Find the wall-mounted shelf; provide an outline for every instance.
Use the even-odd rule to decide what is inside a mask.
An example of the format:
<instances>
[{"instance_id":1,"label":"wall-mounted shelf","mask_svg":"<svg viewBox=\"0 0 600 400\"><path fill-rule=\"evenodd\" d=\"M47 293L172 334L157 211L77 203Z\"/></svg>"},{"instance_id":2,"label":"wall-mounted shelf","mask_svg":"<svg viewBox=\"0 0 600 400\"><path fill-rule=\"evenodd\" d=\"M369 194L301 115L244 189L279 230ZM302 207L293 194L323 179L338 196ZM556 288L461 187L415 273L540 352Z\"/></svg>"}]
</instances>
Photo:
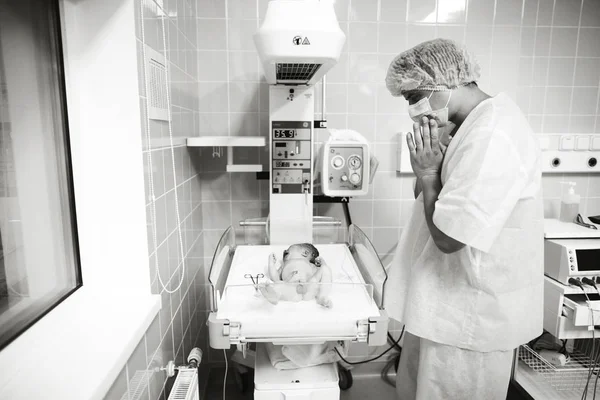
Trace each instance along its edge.
<instances>
[{"instance_id":1,"label":"wall-mounted shelf","mask_svg":"<svg viewBox=\"0 0 600 400\"><path fill-rule=\"evenodd\" d=\"M262 136L205 136L203 137L199 137L187 138L187 146L190 147L263 147L266 143L266 138Z\"/></svg>"},{"instance_id":2,"label":"wall-mounted shelf","mask_svg":"<svg viewBox=\"0 0 600 400\"><path fill-rule=\"evenodd\" d=\"M150 139L150 147L154 149L164 147L170 147L171 145L176 146L182 146L186 145L186 138L174 137L171 139L167 137L168 138L154 138Z\"/></svg>"},{"instance_id":3,"label":"wall-mounted shelf","mask_svg":"<svg viewBox=\"0 0 600 400\"><path fill-rule=\"evenodd\" d=\"M202 137L187 138L187 147L212 147L216 148L225 147L227 148L227 172L262 172L262 165L254 165L250 164L246 165L239 164L237 165L233 164L233 147L264 147L266 144L266 138L262 136L206 136Z\"/></svg>"},{"instance_id":4,"label":"wall-mounted shelf","mask_svg":"<svg viewBox=\"0 0 600 400\"><path fill-rule=\"evenodd\" d=\"M237 164L232 165L228 163L227 168L227 172L262 172L263 168L262 165L244 164Z\"/></svg>"}]
</instances>

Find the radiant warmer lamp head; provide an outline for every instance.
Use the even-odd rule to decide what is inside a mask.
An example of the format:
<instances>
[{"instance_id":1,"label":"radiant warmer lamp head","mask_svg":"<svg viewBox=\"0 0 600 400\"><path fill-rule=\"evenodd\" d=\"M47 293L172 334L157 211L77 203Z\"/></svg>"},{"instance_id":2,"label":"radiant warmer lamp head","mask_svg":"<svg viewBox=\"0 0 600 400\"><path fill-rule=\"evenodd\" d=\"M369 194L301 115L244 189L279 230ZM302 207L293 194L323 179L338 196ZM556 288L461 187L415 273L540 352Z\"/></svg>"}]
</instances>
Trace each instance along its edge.
<instances>
[{"instance_id":1,"label":"radiant warmer lamp head","mask_svg":"<svg viewBox=\"0 0 600 400\"><path fill-rule=\"evenodd\" d=\"M304 85L313 85L317 82L337 63L346 39L344 34L340 28L334 11L333 2L310 0L274 0L269 2L264 21L258 31L254 36L254 41L265 72L266 79L269 84Z\"/></svg>"}]
</instances>

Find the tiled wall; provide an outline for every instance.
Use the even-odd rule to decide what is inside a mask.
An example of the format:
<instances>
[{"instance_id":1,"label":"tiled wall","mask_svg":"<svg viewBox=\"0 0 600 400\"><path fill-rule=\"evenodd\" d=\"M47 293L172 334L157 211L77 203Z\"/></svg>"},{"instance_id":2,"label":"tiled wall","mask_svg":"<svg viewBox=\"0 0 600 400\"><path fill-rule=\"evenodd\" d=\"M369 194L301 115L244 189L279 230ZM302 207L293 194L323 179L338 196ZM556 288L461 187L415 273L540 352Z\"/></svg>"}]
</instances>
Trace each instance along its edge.
<instances>
[{"instance_id":1,"label":"tiled wall","mask_svg":"<svg viewBox=\"0 0 600 400\"><path fill-rule=\"evenodd\" d=\"M140 106L141 110L143 153L147 200L146 211L148 226L149 268L153 294L161 294L162 308L135 350L106 398L120 400L126 392L130 399L164 399L168 394L174 379L167 380L165 373L152 370L157 366L165 366L169 360L175 360L177 365L183 364L192 347L200 347L206 352L205 302L202 228L203 224L199 172L197 152L187 150L184 138L192 135L198 125L198 71L196 1L171 1L135 0L138 53ZM147 121L146 90L143 61L144 44L166 56L169 68L170 101L172 118L171 122L154 120ZM180 224L185 264L182 260L177 224ZM169 128L174 139L173 155L170 148ZM158 260L158 271L167 291L160 284L155 266ZM177 221L175 192L178 196L179 221ZM182 287L171 293L178 287L184 268ZM152 181L154 188L154 200L149 187ZM156 229L156 245L153 238ZM167 16L163 23L163 15Z\"/></svg>"},{"instance_id":2,"label":"tiled wall","mask_svg":"<svg viewBox=\"0 0 600 400\"><path fill-rule=\"evenodd\" d=\"M399 234L406 221L412 198L412 178L397 175L394 165L398 133L412 129L404 99L390 97L383 82L389 63L399 52L420 42L437 37L451 38L465 44L477 56L482 68L481 88L490 94L506 91L521 106L536 132L548 134L573 133L600 133L600 114L598 102L600 71L600 1L588 0L335 0L335 10L347 40L341 59L328 75L327 106L329 127L356 129L370 141L381 164L368 197L351 200L350 207L353 220L368 233L384 260L389 261ZM268 87L262 77L261 67L251 38L264 17L268 0L202 1L204 8L198 10L199 25L200 135L265 135L268 121ZM210 257L221 229L246 217L265 217L268 211L268 195L264 182L256 181L253 174L224 174L224 161L205 152L202 191L205 237L205 256ZM600 178L578 175L544 177L548 216L552 215L561 192L558 182L567 178L578 182L577 190L582 196L581 210L588 215L600 213ZM318 213L336 216L344 220L340 205L319 206ZM248 153L244 155L260 162L266 162L267 152ZM558 147L558 137L551 137L551 146Z\"/></svg>"}]
</instances>

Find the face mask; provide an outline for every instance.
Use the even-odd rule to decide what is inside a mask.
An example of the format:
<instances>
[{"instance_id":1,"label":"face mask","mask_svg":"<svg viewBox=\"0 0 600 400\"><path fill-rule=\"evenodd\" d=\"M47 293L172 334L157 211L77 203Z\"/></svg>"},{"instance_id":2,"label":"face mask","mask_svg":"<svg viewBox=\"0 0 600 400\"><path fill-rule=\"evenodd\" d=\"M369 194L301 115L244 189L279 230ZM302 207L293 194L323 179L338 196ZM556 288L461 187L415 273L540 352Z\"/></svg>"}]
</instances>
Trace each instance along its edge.
<instances>
[{"instance_id":1,"label":"face mask","mask_svg":"<svg viewBox=\"0 0 600 400\"><path fill-rule=\"evenodd\" d=\"M433 94L434 92L431 93L429 97L422 99L413 105L409 105L408 110L409 115L412 120L419 123L423 116L430 116L435 118L438 123L438 126L442 127L446 126L449 122L448 117L448 106L451 96L452 92L450 90L450 95L446 104L444 108L436 110L432 110L429 99Z\"/></svg>"}]
</instances>

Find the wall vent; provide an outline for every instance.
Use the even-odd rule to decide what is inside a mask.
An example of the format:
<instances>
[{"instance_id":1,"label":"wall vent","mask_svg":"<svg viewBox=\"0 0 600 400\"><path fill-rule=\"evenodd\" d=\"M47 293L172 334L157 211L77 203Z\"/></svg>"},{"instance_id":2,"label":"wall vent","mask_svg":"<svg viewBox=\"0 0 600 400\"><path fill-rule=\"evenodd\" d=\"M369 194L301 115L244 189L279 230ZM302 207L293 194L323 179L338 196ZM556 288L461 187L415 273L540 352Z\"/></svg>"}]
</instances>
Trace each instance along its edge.
<instances>
[{"instance_id":1,"label":"wall vent","mask_svg":"<svg viewBox=\"0 0 600 400\"><path fill-rule=\"evenodd\" d=\"M322 64L300 63L278 63L276 70L276 78L278 83L305 83L309 81L320 68Z\"/></svg>"},{"instance_id":2,"label":"wall vent","mask_svg":"<svg viewBox=\"0 0 600 400\"><path fill-rule=\"evenodd\" d=\"M148 113L149 119L169 121L169 114L167 98L167 94L168 86L166 76L166 59L164 56L147 45L145 45L145 51L146 55L145 66L147 84L148 108Z\"/></svg>"}]
</instances>

